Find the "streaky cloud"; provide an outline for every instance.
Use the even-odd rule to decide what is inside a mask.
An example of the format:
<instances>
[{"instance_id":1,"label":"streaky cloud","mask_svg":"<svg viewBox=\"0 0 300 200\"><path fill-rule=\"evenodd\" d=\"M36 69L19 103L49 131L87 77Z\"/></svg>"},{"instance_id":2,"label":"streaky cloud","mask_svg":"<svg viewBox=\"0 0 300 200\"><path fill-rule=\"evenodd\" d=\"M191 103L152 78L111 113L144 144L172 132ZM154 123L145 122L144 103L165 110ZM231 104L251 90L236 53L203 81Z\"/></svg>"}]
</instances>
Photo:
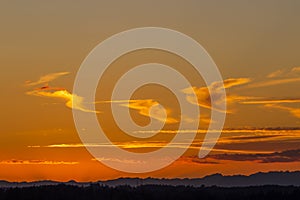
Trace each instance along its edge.
<instances>
[{"instance_id":1,"label":"streaky cloud","mask_svg":"<svg viewBox=\"0 0 300 200\"><path fill-rule=\"evenodd\" d=\"M79 162L61 161L57 161L39 160L24 160L16 159L13 159L9 160L4 160L0 161L0 165L72 165L79 164Z\"/></svg>"},{"instance_id":2,"label":"streaky cloud","mask_svg":"<svg viewBox=\"0 0 300 200\"><path fill-rule=\"evenodd\" d=\"M274 108L287 111L291 113L291 114L297 118L300 118L300 108L296 108L285 106L280 105L276 104L266 104L265 107L270 108Z\"/></svg>"},{"instance_id":3,"label":"streaky cloud","mask_svg":"<svg viewBox=\"0 0 300 200\"><path fill-rule=\"evenodd\" d=\"M263 81L255 83L248 85L248 88L256 88L272 86L284 84L298 82L300 81L300 78L298 77L294 78L288 78L271 80Z\"/></svg>"},{"instance_id":4,"label":"streaky cloud","mask_svg":"<svg viewBox=\"0 0 300 200\"><path fill-rule=\"evenodd\" d=\"M66 101L65 105L70 108L73 109L79 110L85 112L90 112L99 113L98 111L94 111L87 109L84 105L84 98L72 93L68 92L66 89L62 88L56 88L47 86L45 87L39 88L32 91L29 91L25 93L28 95L43 97L46 97L62 99Z\"/></svg>"},{"instance_id":5,"label":"streaky cloud","mask_svg":"<svg viewBox=\"0 0 300 200\"><path fill-rule=\"evenodd\" d=\"M287 103L299 103L300 101L300 99L298 98L292 98L288 99L264 99L258 100L242 101L239 103L243 104L270 104Z\"/></svg>"},{"instance_id":6,"label":"streaky cloud","mask_svg":"<svg viewBox=\"0 0 300 200\"><path fill-rule=\"evenodd\" d=\"M260 163L275 163L294 162L299 162L300 160L300 149L293 149L291 150L287 150L278 152L266 153L261 153L245 154L247 153L241 154L242 153L235 154L237 153L231 154L227 153L223 154L218 154L210 155L207 157L218 160L238 161L254 161Z\"/></svg>"},{"instance_id":7,"label":"streaky cloud","mask_svg":"<svg viewBox=\"0 0 300 200\"><path fill-rule=\"evenodd\" d=\"M69 72L59 72L57 73L51 73L40 77L39 80L33 82L31 81L26 81L25 84L27 86L34 86L38 85L47 84L52 81L60 77L71 73Z\"/></svg>"},{"instance_id":8,"label":"streaky cloud","mask_svg":"<svg viewBox=\"0 0 300 200\"><path fill-rule=\"evenodd\" d=\"M186 88L181 91L185 94L186 94L186 99L189 103L193 104L198 105L203 108L212 109L211 100L211 96L216 100L215 102L214 109L221 112L225 112L230 113L230 111L226 110L222 110L220 107L224 101L227 101L227 103L231 103L237 101L248 99L249 97L234 95L233 96L229 95L226 97L220 93L220 89L224 84L224 88L230 88L241 85L245 84L251 81L251 79L247 78L229 78L231 79L227 79L222 82L215 82L210 85L211 86L205 87L199 87L201 88L196 87ZM192 95L190 95L194 93L196 94L196 98ZM210 92L208 91L213 91L211 95Z\"/></svg>"}]
</instances>

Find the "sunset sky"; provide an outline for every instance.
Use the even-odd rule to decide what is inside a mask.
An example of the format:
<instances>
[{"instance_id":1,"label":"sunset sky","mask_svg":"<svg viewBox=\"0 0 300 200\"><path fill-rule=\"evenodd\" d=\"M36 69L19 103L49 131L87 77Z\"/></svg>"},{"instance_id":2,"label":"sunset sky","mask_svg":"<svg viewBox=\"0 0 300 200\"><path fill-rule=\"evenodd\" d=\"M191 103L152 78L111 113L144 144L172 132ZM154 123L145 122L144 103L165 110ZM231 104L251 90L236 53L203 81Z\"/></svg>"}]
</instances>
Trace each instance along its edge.
<instances>
[{"instance_id":1,"label":"sunset sky","mask_svg":"<svg viewBox=\"0 0 300 200\"><path fill-rule=\"evenodd\" d=\"M70 180L85 181L105 180L123 177L195 178L215 173L221 173L227 175L284 170L300 170L300 58L299 54L300 36L300 1L294 0L282 1L278 0L252 1L240 0L216 1L201 1L197 0L185 1L174 0L158 1L75 1L70 0L45 2L33 0L26 1L1 1L0 6L0 68L1 109L0 152L0 180L18 181L51 180L66 181ZM187 127L185 134L197 133L195 140L183 156L166 168L153 172L141 174L124 173L105 166L91 155L81 142L73 121L72 108L80 112L92 112L84 103L84 98L72 92L75 78L82 62L93 48L111 35L133 28L150 26L167 28L179 31L193 38L205 48L219 68L227 95L227 110L218 110L227 114L224 129L218 142L210 154L202 160L197 157L206 130L210 121L211 105L209 99L208 87L218 87L218 83L207 87L199 75L195 74L190 64L180 57L168 52L150 49L131 52L117 59L105 73L98 86L95 102L87 102L95 105L98 120L114 144L128 151L143 153L163 148L174 137L181 119L187 124L195 123L195 119L181 115L179 105L174 95L166 88L155 85L147 85L138 89L130 99L121 99L112 103L124 109L129 109L132 117L138 125L147 125L151 119L161 121L164 114L157 105L162 104L166 109L167 116L165 125L158 135L145 139L132 138L121 132L112 118L110 107L113 86L123 73L135 66L146 63L155 62L171 66L189 78L193 88L180 88L188 102L201 110L199 129L192 130ZM153 134L156 130L137 131L137 134ZM196 100L190 96L191 89L198 95ZM174 148L182 148L183 143L178 143ZM148 113L151 106L155 108L151 114ZM108 144L102 144L102 148L109 148Z\"/></svg>"}]
</instances>

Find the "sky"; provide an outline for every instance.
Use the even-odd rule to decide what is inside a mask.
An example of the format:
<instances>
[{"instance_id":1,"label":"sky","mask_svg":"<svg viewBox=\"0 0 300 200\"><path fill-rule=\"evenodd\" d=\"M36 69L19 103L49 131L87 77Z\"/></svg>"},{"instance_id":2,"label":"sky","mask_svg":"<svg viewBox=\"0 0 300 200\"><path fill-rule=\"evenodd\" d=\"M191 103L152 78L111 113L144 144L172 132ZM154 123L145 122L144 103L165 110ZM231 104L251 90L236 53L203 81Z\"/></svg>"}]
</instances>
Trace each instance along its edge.
<instances>
[{"instance_id":1,"label":"sky","mask_svg":"<svg viewBox=\"0 0 300 200\"><path fill-rule=\"evenodd\" d=\"M218 1L181 1L177 0L155 1L51 1L45 2L33 0L27 1L1 1L0 5L0 69L1 108L0 153L0 180L18 181L51 180L66 181L70 180L85 181L105 180L121 177L195 178L217 173L227 175L284 170L300 170L300 75L299 38L300 2L296 0L281 1L277 0L255 1L238 0ZM99 122L115 145L132 152L144 153L163 148L174 136L181 120L187 124L185 134L197 134L189 149L177 160L169 166L154 172L138 174L121 172L106 166L94 158L84 146L78 134L73 121L72 108L79 112L88 113L93 112L84 103L84 98L72 92L76 75L84 59L94 47L112 35L133 28L149 26L167 28L179 31L193 38L205 48L218 67L223 78L227 96L227 106L226 115L225 125L220 138L211 153L205 159L198 159L197 154L209 124L215 122L210 121L211 105L208 91L209 87L217 88L219 83L208 86L204 84L203 79L194 73L189 63L174 54L157 50L141 50L129 53L116 60L105 73L98 86L95 101L96 113ZM201 110L199 129L190 130L188 124L195 123L195 118L181 115L178 101L168 88L155 85L147 85L140 88L134 93L131 99L121 99L112 103L121 109L128 109L135 122L140 125L146 125L151 121L162 122L166 113L166 122L159 134L147 139L138 139L127 136L116 125L110 110L111 92L115 83L122 74L134 66L151 62L157 62L171 66L187 76L191 82L193 88L181 88L180 92L186 96L186 101ZM150 129L143 131L137 131L137 134L152 134L157 131ZM157 104L161 104L167 109L165 114ZM183 143L177 143L174 148L182 148ZM197 99L190 96L192 90L196 93ZM109 144L102 144L101 148L109 148Z\"/></svg>"}]
</instances>

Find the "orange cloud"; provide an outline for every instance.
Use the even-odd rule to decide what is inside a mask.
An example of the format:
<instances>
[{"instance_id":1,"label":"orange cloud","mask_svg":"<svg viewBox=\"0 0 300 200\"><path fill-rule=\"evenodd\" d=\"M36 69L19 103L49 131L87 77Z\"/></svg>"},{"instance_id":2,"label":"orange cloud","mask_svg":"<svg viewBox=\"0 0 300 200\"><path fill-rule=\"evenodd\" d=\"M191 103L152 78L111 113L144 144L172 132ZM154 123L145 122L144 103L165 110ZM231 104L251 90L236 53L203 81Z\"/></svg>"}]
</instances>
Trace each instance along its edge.
<instances>
[{"instance_id":1,"label":"orange cloud","mask_svg":"<svg viewBox=\"0 0 300 200\"><path fill-rule=\"evenodd\" d=\"M299 103L300 101L300 99L269 99L269 100L267 99L265 100L258 100L244 101L239 103L244 104L273 104L277 103L275 104L280 103Z\"/></svg>"},{"instance_id":2,"label":"orange cloud","mask_svg":"<svg viewBox=\"0 0 300 200\"><path fill-rule=\"evenodd\" d=\"M150 117L159 121L167 123L167 124L178 123L178 120L174 118L169 116L171 114L171 110L169 109L164 109L158 102L151 99L142 99L138 100L131 100L127 103L119 104L122 106L128 107L128 108L136 110L142 115L145 116Z\"/></svg>"},{"instance_id":3,"label":"orange cloud","mask_svg":"<svg viewBox=\"0 0 300 200\"><path fill-rule=\"evenodd\" d=\"M282 69L275 71L267 75L267 78L273 78L281 76L284 72L284 70Z\"/></svg>"},{"instance_id":4,"label":"orange cloud","mask_svg":"<svg viewBox=\"0 0 300 200\"><path fill-rule=\"evenodd\" d=\"M297 76L297 73L300 72L300 67L295 67L291 69L284 68L286 69L280 69L271 73L267 75L267 78L277 78L290 77Z\"/></svg>"},{"instance_id":5,"label":"orange cloud","mask_svg":"<svg viewBox=\"0 0 300 200\"><path fill-rule=\"evenodd\" d=\"M300 72L300 67L295 67L290 71L295 72Z\"/></svg>"},{"instance_id":6,"label":"orange cloud","mask_svg":"<svg viewBox=\"0 0 300 200\"><path fill-rule=\"evenodd\" d=\"M99 158L91 159L94 161L108 161L120 163L134 164L138 164L145 163L139 160L127 159L120 159L105 157L101 157Z\"/></svg>"},{"instance_id":7,"label":"orange cloud","mask_svg":"<svg viewBox=\"0 0 300 200\"><path fill-rule=\"evenodd\" d=\"M300 140L300 132L299 128L266 128L262 129L254 128L252 129L228 129L222 130L222 137L219 139L218 144L226 144L231 145L243 143L265 142L272 141L284 141L286 142L291 141ZM169 142L162 140L148 140L146 141L115 142L114 144L106 143L94 143L84 144L80 143L70 144L54 144L42 146L38 145L28 146L30 148L81 148L86 146L89 147L107 147L116 146L120 148L130 149L147 148L160 148L165 147ZM178 132L187 134L191 133L204 134L209 134L218 130L211 130L199 129L197 130L157 130L137 131L137 133L150 133L150 134L158 132L162 134L177 134ZM185 148L187 143L185 142L172 143L172 145L168 148ZM248 151L241 150L223 149L216 149L216 148L212 151L223 152L250 152ZM199 145L204 141L202 139L198 139L189 147L192 149L199 149ZM256 153L262 151L252 151Z\"/></svg>"},{"instance_id":8,"label":"orange cloud","mask_svg":"<svg viewBox=\"0 0 300 200\"><path fill-rule=\"evenodd\" d=\"M250 82L249 78L231 78L223 81L223 83L219 82L212 83L209 87L204 87L196 88L198 87L187 88L181 91L187 95L186 97L187 101L193 104L198 105L201 107L210 109L212 108L211 103L211 94L216 100L215 109L221 112L228 112L221 109L220 106L225 100L229 102L228 103L232 102L235 100L240 100L248 98L249 97L237 96L238 95L233 96L227 95L227 98L225 99L225 96L220 93L219 91L224 84L224 88L229 88L240 85ZM197 98L196 98L192 95L190 95L194 93L193 92L196 94ZM211 90L212 94L209 93L209 90Z\"/></svg>"},{"instance_id":9,"label":"orange cloud","mask_svg":"<svg viewBox=\"0 0 300 200\"><path fill-rule=\"evenodd\" d=\"M300 108L296 108L284 106L279 105L275 104L266 104L265 107L271 108L275 108L288 111L289 112L294 116L298 118L300 118Z\"/></svg>"},{"instance_id":10,"label":"orange cloud","mask_svg":"<svg viewBox=\"0 0 300 200\"><path fill-rule=\"evenodd\" d=\"M280 69L275 71L271 73L266 76L267 80L262 81L260 82L254 83L248 86L250 88L266 87L271 86L283 84L291 83L300 81L299 74L298 74L300 71L300 67L295 67L291 69Z\"/></svg>"},{"instance_id":11,"label":"orange cloud","mask_svg":"<svg viewBox=\"0 0 300 200\"><path fill-rule=\"evenodd\" d=\"M39 80L34 82L30 81L26 81L25 85L28 86L34 86L44 84L48 84L49 82L54 80L60 77L61 76L69 74L71 72L60 72L56 73L53 73L45 75L41 77L40 78Z\"/></svg>"},{"instance_id":12,"label":"orange cloud","mask_svg":"<svg viewBox=\"0 0 300 200\"><path fill-rule=\"evenodd\" d=\"M85 112L91 112L100 113L97 111L93 111L86 108L85 108L84 104L84 100L83 97L78 96L74 94L72 94L65 89L61 88L54 88L47 86L48 87L44 87L30 91L25 93L28 95L30 95L44 97L57 98L62 99L66 101L66 103L65 105L70 108L78 110Z\"/></svg>"},{"instance_id":13,"label":"orange cloud","mask_svg":"<svg viewBox=\"0 0 300 200\"><path fill-rule=\"evenodd\" d=\"M204 164L220 164L220 161L219 163L216 159L206 158L202 158L200 159L196 156L184 156L180 157L177 161L178 162L190 164L190 163L201 164L201 165Z\"/></svg>"},{"instance_id":14,"label":"orange cloud","mask_svg":"<svg viewBox=\"0 0 300 200\"><path fill-rule=\"evenodd\" d=\"M261 163L275 163L294 162L299 162L300 160L300 149L293 149L291 150L287 150L278 152L266 153L257 153L245 154L247 153L240 154L242 153L234 154L221 154L209 155L208 158L219 160L242 161L253 161Z\"/></svg>"},{"instance_id":15,"label":"orange cloud","mask_svg":"<svg viewBox=\"0 0 300 200\"><path fill-rule=\"evenodd\" d=\"M98 111L94 111L87 109L84 105L84 98L77 95L69 92L64 88L59 88L47 86L49 82L54 80L60 77L61 76L69 74L69 72L59 72L57 73L53 73L42 76L39 80L34 82L28 81L24 84L27 86L33 86L43 84L47 84L47 85L36 89L35 90L26 92L27 95L31 95L35 96L46 97L62 99L66 101L66 106L73 109L79 110L85 112L92 112L99 113Z\"/></svg>"},{"instance_id":16,"label":"orange cloud","mask_svg":"<svg viewBox=\"0 0 300 200\"><path fill-rule=\"evenodd\" d=\"M277 85L289 83L298 82L300 81L300 78L287 78L283 79L279 79L273 80L264 81L256 83L254 83L250 85L249 84L249 88L251 88L264 87Z\"/></svg>"},{"instance_id":17,"label":"orange cloud","mask_svg":"<svg viewBox=\"0 0 300 200\"><path fill-rule=\"evenodd\" d=\"M22 160L12 159L10 160L6 160L0 161L0 164L9 165L70 165L79 164L79 162L75 162L59 161L53 161L37 160Z\"/></svg>"},{"instance_id":18,"label":"orange cloud","mask_svg":"<svg viewBox=\"0 0 300 200\"><path fill-rule=\"evenodd\" d=\"M295 137L295 134L299 136L300 139L300 130L297 126L293 128L255 128L235 129L223 129L222 132L223 136L225 134L234 135L238 133L246 133L247 135L251 134L255 134L255 135L259 134L263 134L265 135L269 134L273 135L277 133L281 135L281 136L285 135L289 135L290 136ZM182 133L196 133L203 134L207 133L216 132L220 130L215 130L199 129L193 130L187 129L185 130L152 130L138 131L135 132L139 133L156 133L158 132L168 134L175 134L179 132Z\"/></svg>"},{"instance_id":19,"label":"orange cloud","mask_svg":"<svg viewBox=\"0 0 300 200\"><path fill-rule=\"evenodd\" d=\"M251 81L251 79L247 78L230 78L223 81L224 88L230 88L236 86L245 84ZM212 85L217 88L219 88L223 86L218 82L214 83Z\"/></svg>"}]
</instances>

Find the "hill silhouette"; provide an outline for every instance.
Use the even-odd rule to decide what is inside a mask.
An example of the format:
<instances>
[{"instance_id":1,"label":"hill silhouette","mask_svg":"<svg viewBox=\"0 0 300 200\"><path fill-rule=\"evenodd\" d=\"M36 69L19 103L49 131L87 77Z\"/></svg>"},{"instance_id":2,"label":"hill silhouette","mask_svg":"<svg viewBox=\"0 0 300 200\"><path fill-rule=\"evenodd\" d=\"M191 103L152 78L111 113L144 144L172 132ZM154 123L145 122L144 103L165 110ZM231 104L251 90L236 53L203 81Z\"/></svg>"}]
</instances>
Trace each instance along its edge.
<instances>
[{"instance_id":1,"label":"hill silhouette","mask_svg":"<svg viewBox=\"0 0 300 200\"><path fill-rule=\"evenodd\" d=\"M0 188L15 187L21 187L44 186L52 186L57 185L62 183L66 185L75 186L88 186L91 184L98 184L106 186L114 186L126 185L134 187L142 185L158 185L181 186L191 186L198 187L203 185L206 186L233 187L260 186L264 185L295 186L300 186L300 171L289 172L288 171L284 172L272 172L264 173L260 172L248 176L242 175L224 176L220 174L215 174L203 177L204 178L186 179L166 179L148 178L144 179L136 178L121 178L113 180L92 182L78 182L74 181L64 182L47 181L25 182L16 182L0 181Z\"/></svg>"},{"instance_id":2,"label":"hill silhouette","mask_svg":"<svg viewBox=\"0 0 300 200\"><path fill-rule=\"evenodd\" d=\"M226 187L228 188L214 186L208 187L177 186L159 185L142 185L137 187L125 186L127 185L114 187L102 186L99 184L92 184L86 187L61 184L57 185L47 186L37 186L18 188L0 188L0 200L53 200L51 199L59 200L94 200L98 199L107 200L156 200L205 200L241 200L239 199L248 200L279 200L283 199L298 200L300 199L300 187L290 186L263 186L241 187Z\"/></svg>"}]
</instances>

